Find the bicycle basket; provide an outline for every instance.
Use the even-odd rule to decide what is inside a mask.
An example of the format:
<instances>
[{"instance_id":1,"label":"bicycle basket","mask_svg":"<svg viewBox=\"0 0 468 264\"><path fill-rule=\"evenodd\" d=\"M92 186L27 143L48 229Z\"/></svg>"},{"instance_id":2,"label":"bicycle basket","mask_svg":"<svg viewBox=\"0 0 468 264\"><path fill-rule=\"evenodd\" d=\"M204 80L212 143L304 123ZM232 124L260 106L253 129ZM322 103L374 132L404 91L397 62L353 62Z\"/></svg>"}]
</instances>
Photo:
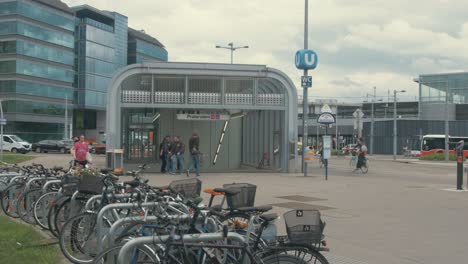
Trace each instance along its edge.
<instances>
[{"instance_id":1,"label":"bicycle basket","mask_svg":"<svg viewBox=\"0 0 468 264\"><path fill-rule=\"evenodd\" d=\"M325 224L321 219L320 212L317 210L292 210L287 212L283 215L286 226L287 233L288 237L291 242L300 242L313 243L320 242Z\"/></svg>"},{"instance_id":2,"label":"bicycle basket","mask_svg":"<svg viewBox=\"0 0 468 264\"><path fill-rule=\"evenodd\" d=\"M237 191L241 191L234 195L227 195L226 198L227 204L229 208L234 209L242 207L249 207L254 206L256 191L257 186L252 184L246 183L235 183L231 184L223 184L223 188L227 189L231 189Z\"/></svg>"},{"instance_id":3,"label":"bicycle basket","mask_svg":"<svg viewBox=\"0 0 468 264\"><path fill-rule=\"evenodd\" d=\"M199 197L201 192L202 184L202 183L199 179L193 178L189 178L191 179L187 179L172 181L169 185L169 187L176 191L185 198L190 198Z\"/></svg>"},{"instance_id":4,"label":"bicycle basket","mask_svg":"<svg viewBox=\"0 0 468 264\"><path fill-rule=\"evenodd\" d=\"M87 194L101 194L103 189L104 185L102 178L96 175L85 173L80 175L80 181L78 187L79 192Z\"/></svg>"},{"instance_id":5,"label":"bicycle basket","mask_svg":"<svg viewBox=\"0 0 468 264\"><path fill-rule=\"evenodd\" d=\"M78 185L80 181L78 177L75 176L70 174L66 174L61 178L61 182L62 190L63 194L67 195L71 195L76 191L78 190Z\"/></svg>"}]
</instances>

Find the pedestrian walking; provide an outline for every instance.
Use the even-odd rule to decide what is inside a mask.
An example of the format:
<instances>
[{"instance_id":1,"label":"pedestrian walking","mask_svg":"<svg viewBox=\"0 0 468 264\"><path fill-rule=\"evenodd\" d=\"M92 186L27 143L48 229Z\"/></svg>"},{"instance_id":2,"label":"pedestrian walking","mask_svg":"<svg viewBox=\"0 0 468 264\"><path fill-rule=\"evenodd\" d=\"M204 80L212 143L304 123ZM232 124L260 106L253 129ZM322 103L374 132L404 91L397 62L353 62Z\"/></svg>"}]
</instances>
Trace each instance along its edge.
<instances>
[{"instance_id":1,"label":"pedestrian walking","mask_svg":"<svg viewBox=\"0 0 468 264\"><path fill-rule=\"evenodd\" d=\"M184 172L184 160L185 144L181 141L179 136L174 136L174 141L171 145L171 152L172 156L171 158L172 164L172 168L170 172L171 174L175 174L177 169L179 170L179 175L183 170Z\"/></svg>"},{"instance_id":2,"label":"pedestrian walking","mask_svg":"<svg viewBox=\"0 0 468 264\"><path fill-rule=\"evenodd\" d=\"M362 137L358 139L357 144L355 148L356 154L358 155L358 159L355 171L359 170L365 163L366 162L365 157L367 151L367 147L364 142L363 138Z\"/></svg>"},{"instance_id":3,"label":"pedestrian walking","mask_svg":"<svg viewBox=\"0 0 468 264\"><path fill-rule=\"evenodd\" d=\"M167 135L163 140L160 145L160 151L161 169L161 173L165 173L169 171L169 156L170 144L171 144L169 135L168 137Z\"/></svg>"},{"instance_id":4,"label":"pedestrian walking","mask_svg":"<svg viewBox=\"0 0 468 264\"><path fill-rule=\"evenodd\" d=\"M189 148L192 160L190 165L187 171L187 177L189 177L192 170L195 169L196 173L196 176L200 176L200 156L201 154L199 146L200 142L199 141L199 137L197 133L193 133L193 134L189 141Z\"/></svg>"},{"instance_id":5,"label":"pedestrian walking","mask_svg":"<svg viewBox=\"0 0 468 264\"><path fill-rule=\"evenodd\" d=\"M79 141L75 143L73 148L74 160L75 160L74 165L76 166L80 166L84 168L88 163L89 148L87 142L86 144L84 135L81 135Z\"/></svg>"}]
</instances>

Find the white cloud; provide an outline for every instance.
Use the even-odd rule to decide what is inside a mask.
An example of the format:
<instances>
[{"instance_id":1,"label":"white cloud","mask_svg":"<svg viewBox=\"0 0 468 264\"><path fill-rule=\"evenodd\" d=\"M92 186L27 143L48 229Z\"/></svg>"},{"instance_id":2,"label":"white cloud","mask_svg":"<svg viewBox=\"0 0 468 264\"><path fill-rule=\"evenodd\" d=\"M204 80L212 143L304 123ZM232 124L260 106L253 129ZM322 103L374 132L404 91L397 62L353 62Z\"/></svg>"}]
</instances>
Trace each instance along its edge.
<instances>
[{"instance_id":1,"label":"white cloud","mask_svg":"<svg viewBox=\"0 0 468 264\"><path fill-rule=\"evenodd\" d=\"M311 93L318 96L360 96L372 91L373 85L385 92L389 89L407 89L413 95L417 94L413 78L419 74L463 69L468 62L468 19L466 15L468 0L392 0L322 0L309 2L310 37L309 42L310 47L325 55L328 60L319 60L319 67L313 72L314 84ZM234 1L202 0L66 0L69 5L89 4L100 9L114 10L129 17L129 26L139 29L144 29L165 44L169 52L169 59L175 61L229 62L230 55L228 50L214 49L215 45L225 45L231 41L239 45L249 45L250 49L237 50L234 56L235 63L263 64L280 69L289 75L299 88L300 72L293 65L294 52L303 46L303 23L304 1L264 0L238 0ZM343 50L350 53L364 50L376 58L356 59L357 67L351 67L348 58L341 58Z\"/></svg>"}]
</instances>

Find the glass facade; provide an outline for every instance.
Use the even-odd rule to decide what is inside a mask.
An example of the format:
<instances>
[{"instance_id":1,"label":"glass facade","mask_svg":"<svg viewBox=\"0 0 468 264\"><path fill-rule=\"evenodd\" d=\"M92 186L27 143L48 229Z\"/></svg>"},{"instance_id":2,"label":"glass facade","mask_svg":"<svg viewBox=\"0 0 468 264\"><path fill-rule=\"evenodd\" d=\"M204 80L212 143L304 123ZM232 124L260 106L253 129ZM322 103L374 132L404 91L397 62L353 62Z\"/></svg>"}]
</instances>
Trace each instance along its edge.
<instances>
[{"instance_id":1,"label":"glass facade","mask_svg":"<svg viewBox=\"0 0 468 264\"><path fill-rule=\"evenodd\" d=\"M464 104L468 103L468 73L457 73L455 74L445 74L427 75L423 75L419 77L419 81L421 85L421 96L420 101L423 103L445 103L446 99L450 103L460 104ZM448 95L446 94L448 91Z\"/></svg>"},{"instance_id":2,"label":"glass facade","mask_svg":"<svg viewBox=\"0 0 468 264\"><path fill-rule=\"evenodd\" d=\"M136 42L136 52L145 55L164 61L168 61L168 54L166 50L162 48L145 42L137 39Z\"/></svg>"},{"instance_id":3,"label":"glass facade","mask_svg":"<svg viewBox=\"0 0 468 264\"><path fill-rule=\"evenodd\" d=\"M0 22L0 35L12 34L16 34L44 41L66 47L73 49L74 47L74 38L72 34L66 34L62 32L59 32L48 29L34 25L20 21L6 21L4 22Z\"/></svg>"},{"instance_id":4,"label":"glass facade","mask_svg":"<svg viewBox=\"0 0 468 264\"><path fill-rule=\"evenodd\" d=\"M139 63L150 60L168 61L168 55L167 51L163 48L158 46L136 38L132 38L128 44L128 63L130 64L135 63Z\"/></svg>"},{"instance_id":5,"label":"glass facade","mask_svg":"<svg viewBox=\"0 0 468 264\"><path fill-rule=\"evenodd\" d=\"M50 139L62 139L64 132L64 123L47 123L25 122L9 122L5 127L5 134L13 134L17 135L21 138L31 143L37 142L41 140ZM31 132L34 131L34 133Z\"/></svg>"},{"instance_id":6,"label":"glass facade","mask_svg":"<svg viewBox=\"0 0 468 264\"><path fill-rule=\"evenodd\" d=\"M57 13L48 8L38 5L23 1L14 1L12 2L8 2L0 3L0 15L11 14L17 14L45 23L54 25L70 31L74 31L74 19Z\"/></svg>"},{"instance_id":7,"label":"glass facade","mask_svg":"<svg viewBox=\"0 0 468 264\"><path fill-rule=\"evenodd\" d=\"M2 103L4 111L11 113L18 113L31 114L44 115L61 116L65 116L65 105L61 104L57 104L41 102L29 101L13 101L5 101Z\"/></svg>"},{"instance_id":8,"label":"glass facade","mask_svg":"<svg viewBox=\"0 0 468 264\"><path fill-rule=\"evenodd\" d=\"M113 12L112 14L115 20L114 23L114 32L115 40L114 38L115 56L114 62L119 68L127 66L127 53L128 31L128 18L120 14Z\"/></svg>"},{"instance_id":9,"label":"glass facade","mask_svg":"<svg viewBox=\"0 0 468 264\"><path fill-rule=\"evenodd\" d=\"M74 71L55 67L44 64L41 64L23 60L16 60L16 74L22 74L42 78L55 80L64 82L68 82L72 83L74 79Z\"/></svg>"},{"instance_id":10,"label":"glass facade","mask_svg":"<svg viewBox=\"0 0 468 264\"><path fill-rule=\"evenodd\" d=\"M63 139L64 127L63 122L56 123L65 115L65 104L52 102L62 102L66 98L73 99L75 92L73 84L75 74L73 68L75 61L74 49L75 45L74 31L75 27L75 19L71 12L66 12L59 8L55 8L43 5L39 2L19 0L18 1L0 2L0 18L4 17L0 24L0 54L23 55L19 58L13 57L0 62L0 73L11 74L17 74L14 79L5 79L0 76L0 93L7 93L11 94L19 100L5 100L2 105L6 114L14 113L19 114L31 121L24 122L16 121L14 116L10 120L5 128L6 133L15 134L31 142L47 139ZM28 76L42 79L39 81L31 81ZM70 103L70 121L73 107ZM18 17L5 17L14 14ZM9 40L1 40L7 36Z\"/></svg>"},{"instance_id":11,"label":"glass facade","mask_svg":"<svg viewBox=\"0 0 468 264\"><path fill-rule=\"evenodd\" d=\"M17 44L16 53L19 54L32 57L70 65L74 65L74 56L73 52L49 47L42 45L34 43L19 40L15 43Z\"/></svg>"},{"instance_id":12,"label":"glass facade","mask_svg":"<svg viewBox=\"0 0 468 264\"><path fill-rule=\"evenodd\" d=\"M28 95L61 99L67 98L72 99L74 95L74 88L70 87L64 87L48 85L43 84L24 81L6 80L0 80L0 93L14 93Z\"/></svg>"},{"instance_id":13,"label":"glass facade","mask_svg":"<svg viewBox=\"0 0 468 264\"><path fill-rule=\"evenodd\" d=\"M5 113L20 113L31 117L31 122L18 122L11 120L8 125L9 131L14 134L30 133L26 138L32 141L51 138L56 139L63 139L64 124L54 124L59 116L63 116L65 105L60 103L67 97L71 101L70 106L75 105L69 112L74 114L85 113L88 121L79 123L83 129L96 129L97 118L89 118L90 114L96 116L96 112L105 110L108 86L115 72L129 63L128 49L129 41L128 17L114 12L102 11L82 6L66 10L66 4L52 6L41 4L41 1L20 0L12 1L0 1L0 54L5 59L0 62L0 95L4 93L13 94L17 101L4 101ZM134 41L134 61L143 61L150 57L167 61L167 52L163 49L142 42L138 44ZM42 121L50 120L51 124L35 122L34 115L40 115ZM9 74L8 81L1 74Z\"/></svg>"},{"instance_id":14,"label":"glass facade","mask_svg":"<svg viewBox=\"0 0 468 264\"><path fill-rule=\"evenodd\" d=\"M106 100L107 91L107 87L115 70L119 67L116 62L116 55L117 51L115 45L115 36L113 28L109 32L109 26L94 20L82 18L77 26L77 35L78 43L76 52L77 56L77 63L76 68L78 72L76 85L78 89L77 99L76 103L82 107L87 108L97 108L104 109Z\"/></svg>"}]
</instances>

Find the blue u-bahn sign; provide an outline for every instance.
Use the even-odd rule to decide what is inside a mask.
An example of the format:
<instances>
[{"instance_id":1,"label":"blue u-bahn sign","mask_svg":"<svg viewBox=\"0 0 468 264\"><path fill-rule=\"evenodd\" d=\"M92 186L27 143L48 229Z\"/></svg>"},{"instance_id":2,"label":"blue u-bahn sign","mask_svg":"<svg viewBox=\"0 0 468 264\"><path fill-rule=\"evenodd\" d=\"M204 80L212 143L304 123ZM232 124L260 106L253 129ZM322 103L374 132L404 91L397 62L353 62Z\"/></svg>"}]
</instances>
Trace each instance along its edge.
<instances>
[{"instance_id":1,"label":"blue u-bahn sign","mask_svg":"<svg viewBox=\"0 0 468 264\"><path fill-rule=\"evenodd\" d=\"M295 62L296 68L303 70L312 70L316 68L317 66L318 61L318 57L316 53L312 50L298 50L296 53L295 58Z\"/></svg>"}]
</instances>

